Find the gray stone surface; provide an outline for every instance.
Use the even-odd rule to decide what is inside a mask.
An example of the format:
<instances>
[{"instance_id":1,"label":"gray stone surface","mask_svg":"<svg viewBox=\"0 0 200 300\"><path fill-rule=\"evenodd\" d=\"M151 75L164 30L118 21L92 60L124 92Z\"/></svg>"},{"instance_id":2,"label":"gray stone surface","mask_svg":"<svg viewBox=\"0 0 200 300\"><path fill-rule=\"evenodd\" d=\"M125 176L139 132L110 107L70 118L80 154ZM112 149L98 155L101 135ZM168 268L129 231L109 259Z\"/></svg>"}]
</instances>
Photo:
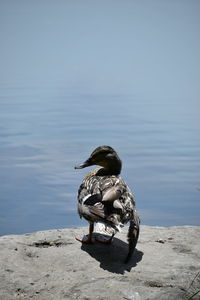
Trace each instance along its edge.
<instances>
[{"instance_id":1,"label":"gray stone surface","mask_svg":"<svg viewBox=\"0 0 200 300\"><path fill-rule=\"evenodd\" d=\"M77 299L84 300L112 300L122 299L139 300L156 299L163 300L168 299L172 300L187 299L200 289L200 227L187 226L175 227L157 227L141 226L141 232L137 248L131 261L127 265L122 263L127 253L127 247L126 238L127 228L124 228L123 233L117 234L111 246L98 243L91 245L83 245L75 240L75 236L81 236L87 232L88 228L79 228L45 231L22 235L12 235L0 237L0 300L22 299L47 300ZM191 298L199 300L199 294Z\"/></svg>"}]
</instances>

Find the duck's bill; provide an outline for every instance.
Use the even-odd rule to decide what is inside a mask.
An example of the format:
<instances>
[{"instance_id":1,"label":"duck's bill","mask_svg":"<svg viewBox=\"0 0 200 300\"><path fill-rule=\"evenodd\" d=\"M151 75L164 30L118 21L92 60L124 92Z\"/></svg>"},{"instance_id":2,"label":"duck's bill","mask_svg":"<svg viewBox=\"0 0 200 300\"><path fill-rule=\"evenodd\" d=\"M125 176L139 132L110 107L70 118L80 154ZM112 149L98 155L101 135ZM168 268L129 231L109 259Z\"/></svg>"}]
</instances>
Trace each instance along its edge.
<instances>
[{"instance_id":1,"label":"duck's bill","mask_svg":"<svg viewBox=\"0 0 200 300\"><path fill-rule=\"evenodd\" d=\"M86 161L82 164L74 167L76 168L74 169L81 169L89 166L92 164L88 161Z\"/></svg>"}]
</instances>

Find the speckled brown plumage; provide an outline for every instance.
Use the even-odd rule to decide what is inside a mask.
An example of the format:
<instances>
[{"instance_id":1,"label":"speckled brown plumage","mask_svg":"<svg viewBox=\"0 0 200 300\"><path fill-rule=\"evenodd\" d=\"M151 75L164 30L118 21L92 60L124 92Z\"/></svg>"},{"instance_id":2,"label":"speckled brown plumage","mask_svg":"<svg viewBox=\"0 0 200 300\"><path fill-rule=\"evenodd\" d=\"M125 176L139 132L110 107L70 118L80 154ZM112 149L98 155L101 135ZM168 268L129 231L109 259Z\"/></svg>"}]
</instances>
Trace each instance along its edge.
<instances>
[{"instance_id":1,"label":"speckled brown plumage","mask_svg":"<svg viewBox=\"0 0 200 300\"><path fill-rule=\"evenodd\" d=\"M87 160L81 165L75 168L80 169L92 165L99 165L104 167L102 168L97 168L88 173L81 184L78 191L78 211L79 215L87 220L90 224L90 233L87 242L91 242L93 227L94 222L101 222L105 224L105 228L108 227L113 229L113 236L125 224L130 221L128 236L129 246L129 253L125 261L129 260L136 245L139 233L139 218L135 208L135 200L128 186L120 176L121 166L121 161L114 149L108 146L100 146L94 150L88 160Z\"/></svg>"}]
</instances>

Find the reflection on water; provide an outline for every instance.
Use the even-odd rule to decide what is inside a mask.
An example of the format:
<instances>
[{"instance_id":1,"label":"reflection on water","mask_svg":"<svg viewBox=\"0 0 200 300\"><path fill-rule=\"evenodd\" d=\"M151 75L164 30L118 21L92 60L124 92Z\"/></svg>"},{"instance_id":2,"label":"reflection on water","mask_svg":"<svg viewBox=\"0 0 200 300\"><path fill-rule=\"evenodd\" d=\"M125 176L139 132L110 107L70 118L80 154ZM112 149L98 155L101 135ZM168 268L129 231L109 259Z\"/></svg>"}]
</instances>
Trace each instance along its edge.
<instances>
[{"instance_id":1,"label":"reflection on water","mask_svg":"<svg viewBox=\"0 0 200 300\"><path fill-rule=\"evenodd\" d=\"M89 169L79 170L74 170L73 167L84 160L97 145L106 144L113 146L119 153L123 161L123 176L135 194L137 205L143 224L156 225L199 225L200 169L199 151L200 147L198 107L195 101L179 99L168 99L161 97L152 99L147 96L139 99L132 95L116 94L93 94L79 93L61 86L52 88L50 84L45 87L13 86L2 85L0 97L0 165L0 234L21 233L52 228L58 228L85 225L85 221L79 219L76 212L76 195L78 187L83 177Z\"/></svg>"}]
</instances>

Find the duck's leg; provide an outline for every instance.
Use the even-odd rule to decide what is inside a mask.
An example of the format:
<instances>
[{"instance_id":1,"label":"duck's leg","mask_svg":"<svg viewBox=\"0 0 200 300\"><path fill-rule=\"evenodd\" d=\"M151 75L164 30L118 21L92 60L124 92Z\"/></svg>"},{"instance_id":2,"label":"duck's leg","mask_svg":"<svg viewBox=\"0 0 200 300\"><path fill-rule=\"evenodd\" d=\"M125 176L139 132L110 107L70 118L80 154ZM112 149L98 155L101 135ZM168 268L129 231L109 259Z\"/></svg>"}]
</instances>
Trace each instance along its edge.
<instances>
[{"instance_id":1,"label":"duck's leg","mask_svg":"<svg viewBox=\"0 0 200 300\"><path fill-rule=\"evenodd\" d=\"M90 223L89 228L89 234L85 236L81 239L76 237L76 240L83 243L89 243L87 244L93 243L92 236L92 235L94 228L94 223Z\"/></svg>"}]
</instances>

